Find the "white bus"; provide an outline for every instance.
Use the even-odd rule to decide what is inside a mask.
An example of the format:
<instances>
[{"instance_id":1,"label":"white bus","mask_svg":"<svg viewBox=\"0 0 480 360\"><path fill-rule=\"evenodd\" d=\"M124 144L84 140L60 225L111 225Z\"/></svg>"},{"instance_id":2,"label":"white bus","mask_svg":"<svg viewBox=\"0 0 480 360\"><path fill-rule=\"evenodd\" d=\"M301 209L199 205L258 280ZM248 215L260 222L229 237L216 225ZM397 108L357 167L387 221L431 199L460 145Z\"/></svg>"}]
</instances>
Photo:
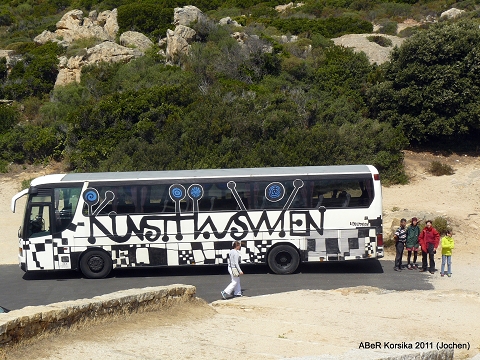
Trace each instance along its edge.
<instances>
[{"instance_id":1,"label":"white bus","mask_svg":"<svg viewBox=\"0 0 480 360\"><path fill-rule=\"evenodd\" d=\"M241 241L241 263L267 263L273 272L281 275L295 272L301 262L383 258L382 217L382 197L379 173L375 167L368 165L347 165L342 166L323 166L132 172L52 174L33 179L30 187L12 197L12 212L19 197L28 195L23 222L19 230L19 265L25 271L79 269L87 278L104 278L114 268L126 267L213 264L225 264L233 241Z\"/></svg>"}]
</instances>

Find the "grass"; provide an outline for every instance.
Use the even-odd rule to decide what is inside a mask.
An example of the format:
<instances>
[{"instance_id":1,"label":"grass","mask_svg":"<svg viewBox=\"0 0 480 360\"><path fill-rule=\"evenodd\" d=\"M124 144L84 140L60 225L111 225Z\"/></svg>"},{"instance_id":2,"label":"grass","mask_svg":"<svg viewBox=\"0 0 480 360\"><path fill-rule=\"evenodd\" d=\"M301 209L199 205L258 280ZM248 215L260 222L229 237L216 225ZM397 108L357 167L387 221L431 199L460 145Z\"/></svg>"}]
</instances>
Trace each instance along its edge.
<instances>
[{"instance_id":1,"label":"grass","mask_svg":"<svg viewBox=\"0 0 480 360\"><path fill-rule=\"evenodd\" d=\"M432 161L430 164L429 168L427 169L431 174L435 176L450 175L454 174L454 170L450 165L436 161Z\"/></svg>"}]
</instances>

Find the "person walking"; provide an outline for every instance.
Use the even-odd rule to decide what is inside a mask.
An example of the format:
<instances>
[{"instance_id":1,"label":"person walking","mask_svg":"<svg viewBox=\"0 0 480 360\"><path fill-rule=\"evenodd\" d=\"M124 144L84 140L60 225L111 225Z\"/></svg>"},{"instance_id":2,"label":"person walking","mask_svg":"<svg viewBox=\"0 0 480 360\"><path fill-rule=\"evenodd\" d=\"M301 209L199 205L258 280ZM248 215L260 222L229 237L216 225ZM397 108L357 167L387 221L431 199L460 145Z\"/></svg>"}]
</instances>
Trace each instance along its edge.
<instances>
[{"instance_id":1,"label":"person walking","mask_svg":"<svg viewBox=\"0 0 480 360\"><path fill-rule=\"evenodd\" d=\"M400 223L400 227L396 230L394 236L396 248L395 266L394 269L396 271L401 271L402 269L402 261L403 253L407 236L406 221L406 219L402 218Z\"/></svg>"},{"instance_id":2,"label":"person walking","mask_svg":"<svg viewBox=\"0 0 480 360\"><path fill-rule=\"evenodd\" d=\"M231 277L231 281L229 285L220 293L225 300L229 297L238 297L242 296L241 286L240 281L240 276L243 275L243 272L239 265L241 260L240 255L241 241L234 241L232 244L232 248L230 251L228 259L228 270Z\"/></svg>"},{"instance_id":3,"label":"person walking","mask_svg":"<svg viewBox=\"0 0 480 360\"><path fill-rule=\"evenodd\" d=\"M445 273L444 274L445 263L447 263L447 277L451 277L452 272L451 271L451 262L452 250L454 247L453 233L451 229L448 229L445 236L441 238L442 253L441 276L443 277Z\"/></svg>"},{"instance_id":4,"label":"person walking","mask_svg":"<svg viewBox=\"0 0 480 360\"><path fill-rule=\"evenodd\" d=\"M420 272L427 272L427 254L428 256L430 265L429 272L434 275L435 269L435 261L434 256L439 245L440 240L440 236L437 230L432 226L432 220L427 220L425 228L421 232L419 236L419 243L422 249L422 268Z\"/></svg>"},{"instance_id":5,"label":"person walking","mask_svg":"<svg viewBox=\"0 0 480 360\"><path fill-rule=\"evenodd\" d=\"M407 269L411 270L418 269L418 265L416 264L417 260L419 244L418 239L420 231L418 224L418 219L415 217L413 217L410 226L408 226L407 231L406 245L407 253ZM413 261L411 264L411 258L413 252Z\"/></svg>"}]
</instances>

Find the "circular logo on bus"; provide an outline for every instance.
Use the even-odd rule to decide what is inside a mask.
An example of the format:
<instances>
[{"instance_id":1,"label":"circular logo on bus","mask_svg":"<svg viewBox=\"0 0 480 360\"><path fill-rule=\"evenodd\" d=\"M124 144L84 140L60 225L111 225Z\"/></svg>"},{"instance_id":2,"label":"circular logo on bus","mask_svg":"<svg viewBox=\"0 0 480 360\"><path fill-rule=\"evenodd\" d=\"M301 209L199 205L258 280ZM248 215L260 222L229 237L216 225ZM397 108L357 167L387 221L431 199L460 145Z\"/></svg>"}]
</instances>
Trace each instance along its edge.
<instances>
[{"instance_id":1,"label":"circular logo on bus","mask_svg":"<svg viewBox=\"0 0 480 360\"><path fill-rule=\"evenodd\" d=\"M177 184L173 184L175 185L171 185L169 190L171 199L174 201L179 201L184 199L186 193L185 188L183 185Z\"/></svg>"},{"instance_id":2,"label":"circular logo on bus","mask_svg":"<svg viewBox=\"0 0 480 360\"><path fill-rule=\"evenodd\" d=\"M193 200L197 200L203 197L204 192L202 186L198 184L192 184L188 189L188 193L189 197Z\"/></svg>"},{"instance_id":3,"label":"circular logo on bus","mask_svg":"<svg viewBox=\"0 0 480 360\"><path fill-rule=\"evenodd\" d=\"M83 198L87 204L91 206L97 204L99 200L99 194L97 190L93 188L88 188L84 191L83 196Z\"/></svg>"},{"instance_id":4,"label":"circular logo on bus","mask_svg":"<svg viewBox=\"0 0 480 360\"><path fill-rule=\"evenodd\" d=\"M265 195L268 200L272 202L276 202L279 201L284 197L285 193L285 190L284 185L278 182L275 182L268 185L265 190Z\"/></svg>"}]
</instances>

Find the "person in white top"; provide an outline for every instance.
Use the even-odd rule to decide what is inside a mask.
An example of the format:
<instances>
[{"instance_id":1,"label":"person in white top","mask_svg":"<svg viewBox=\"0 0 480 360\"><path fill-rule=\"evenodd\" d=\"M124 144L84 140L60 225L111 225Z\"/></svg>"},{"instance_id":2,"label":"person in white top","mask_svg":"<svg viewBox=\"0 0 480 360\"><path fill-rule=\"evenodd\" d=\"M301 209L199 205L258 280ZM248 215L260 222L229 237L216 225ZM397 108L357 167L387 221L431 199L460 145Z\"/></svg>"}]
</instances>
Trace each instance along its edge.
<instances>
[{"instance_id":1,"label":"person in white top","mask_svg":"<svg viewBox=\"0 0 480 360\"><path fill-rule=\"evenodd\" d=\"M243 272L240 267L240 255L241 241L234 241L232 244L232 248L230 251L228 261L228 270L230 274L231 278L231 282L221 293L223 299L227 299L228 296L233 296L237 297L242 296L240 281L240 275L243 275Z\"/></svg>"}]
</instances>

